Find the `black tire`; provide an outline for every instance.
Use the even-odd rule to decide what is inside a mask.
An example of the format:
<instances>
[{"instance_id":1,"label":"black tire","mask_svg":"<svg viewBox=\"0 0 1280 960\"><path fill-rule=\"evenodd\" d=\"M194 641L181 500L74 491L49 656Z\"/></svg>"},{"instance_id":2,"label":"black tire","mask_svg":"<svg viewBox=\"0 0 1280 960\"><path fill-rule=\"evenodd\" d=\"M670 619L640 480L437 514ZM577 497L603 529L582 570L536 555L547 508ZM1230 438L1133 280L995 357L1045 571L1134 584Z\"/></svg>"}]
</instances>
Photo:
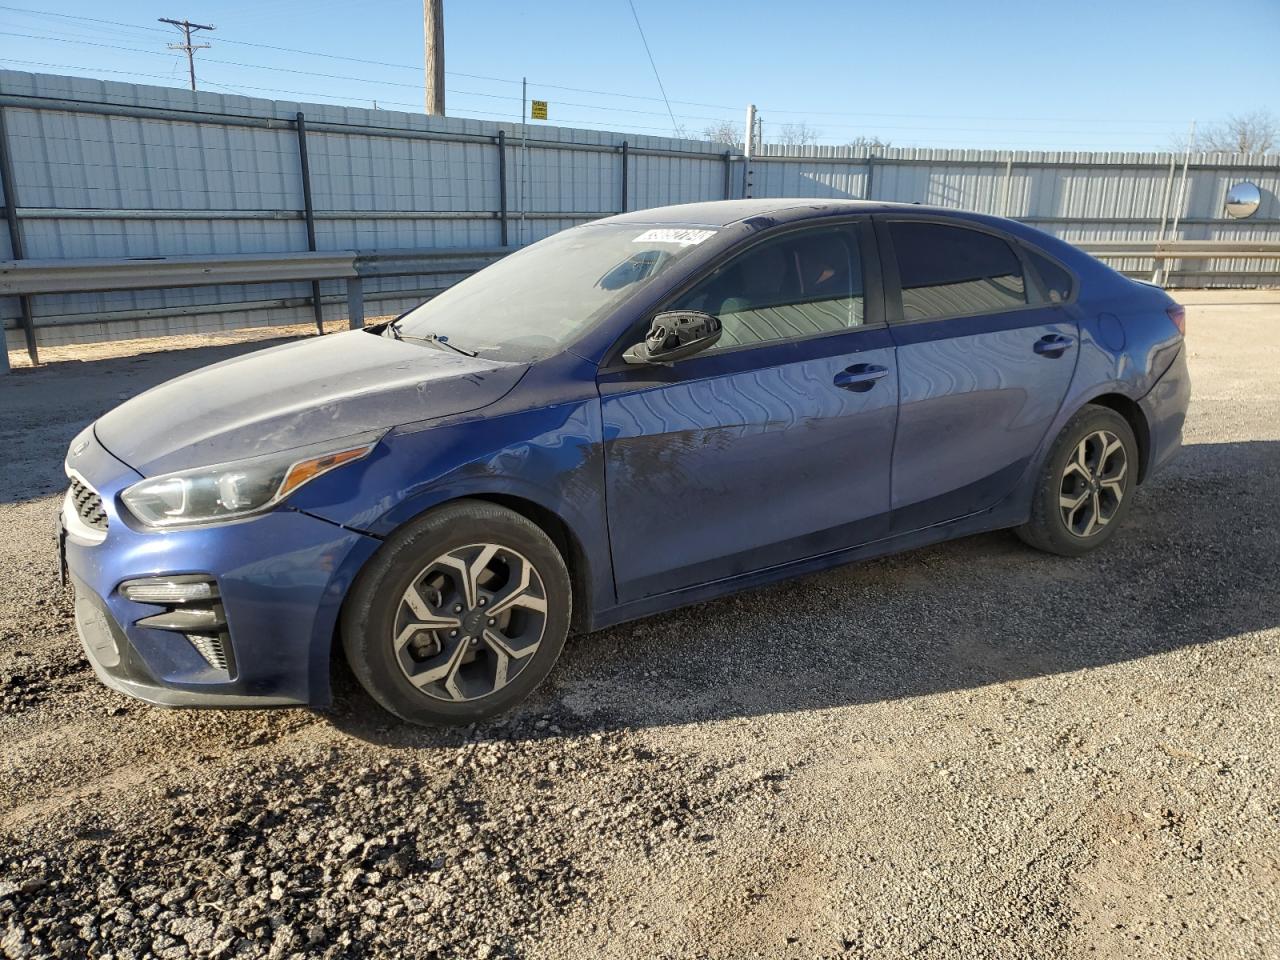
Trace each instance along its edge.
<instances>
[{"instance_id":1,"label":"black tire","mask_svg":"<svg viewBox=\"0 0 1280 960\"><path fill-rule=\"evenodd\" d=\"M1129 512L1139 470L1139 450L1132 430L1125 418L1112 409L1096 405L1086 405L1062 428L1036 481L1029 521L1015 531L1024 542L1038 549L1065 556L1078 556L1104 545L1113 537ZM1101 450L1110 445L1095 438L1108 435L1118 441L1123 451L1124 468L1118 482L1114 475L1119 472L1115 448L1090 479L1075 464L1081 463L1081 444L1086 444L1085 451ZM1074 510L1063 505L1079 497L1084 498L1083 506ZM1090 514L1106 519L1101 525L1089 522ZM1088 452L1082 462L1091 463L1097 456ZM1069 524L1065 511L1071 515L1073 523Z\"/></svg>"},{"instance_id":2,"label":"black tire","mask_svg":"<svg viewBox=\"0 0 1280 960\"><path fill-rule=\"evenodd\" d=\"M572 602L570 579L563 558L550 538L534 523L511 510L480 500L459 500L425 514L392 535L358 575L342 611L340 630L346 658L358 681L381 706L407 722L426 725L462 725L484 720L506 711L527 697L550 672L562 649L570 622ZM505 614L507 625L522 617L525 633L532 636L541 624L540 638L522 659L504 656L492 636L495 621L483 619L501 604L523 562L533 566L534 587L521 593L545 604L545 612L510 608ZM465 560L476 547L499 547L483 575L492 578L508 570L510 582L489 597L494 605L483 611L487 589L476 585L469 594L455 595L454 591L468 591ZM447 681L459 685L463 670L473 673L472 690L483 689L490 672L510 679L473 699L450 700L443 680L417 686L408 678L412 670L417 678L439 672L442 664L456 664ZM413 585L416 597L429 599L432 609L459 620L458 630L416 630L411 621L422 619L407 594ZM438 560L456 561L453 550L465 561L456 576ZM454 595L467 614L458 615L448 597ZM413 639L397 649L397 630Z\"/></svg>"}]
</instances>

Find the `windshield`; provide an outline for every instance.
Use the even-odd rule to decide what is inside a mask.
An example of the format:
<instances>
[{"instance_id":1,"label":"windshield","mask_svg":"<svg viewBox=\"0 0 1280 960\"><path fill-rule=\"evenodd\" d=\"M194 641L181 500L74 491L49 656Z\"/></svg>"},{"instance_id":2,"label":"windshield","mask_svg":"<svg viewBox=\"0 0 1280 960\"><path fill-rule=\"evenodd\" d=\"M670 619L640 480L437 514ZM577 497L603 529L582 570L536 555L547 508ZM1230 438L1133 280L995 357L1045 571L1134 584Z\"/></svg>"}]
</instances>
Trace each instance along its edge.
<instances>
[{"instance_id":1,"label":"windshield","mask_svg":"<svg viewBox=\"0 0 1280 960\"><path fill-rule=\"evenodd\" d=\"M715 234L714 229L605 224L581 226L558 233L510 255L462 281L402 317L387 334L445 344L459 350L501 360L530 361L556 353L582 333L597 318Z\"/></svg>"}]
</instances>

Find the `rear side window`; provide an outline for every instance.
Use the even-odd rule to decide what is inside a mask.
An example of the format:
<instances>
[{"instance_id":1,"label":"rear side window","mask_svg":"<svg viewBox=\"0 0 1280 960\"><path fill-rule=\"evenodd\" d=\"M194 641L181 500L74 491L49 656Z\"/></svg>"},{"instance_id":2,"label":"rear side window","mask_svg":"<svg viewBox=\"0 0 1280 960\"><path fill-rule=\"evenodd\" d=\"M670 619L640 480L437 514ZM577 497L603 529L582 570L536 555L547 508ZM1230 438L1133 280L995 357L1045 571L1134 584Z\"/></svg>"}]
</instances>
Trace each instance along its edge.
<instances>
[{"instance_id":1,"label":"rear side window","mask_svg":"<svg viewBox=\"0 0 1280 960\"><path fill-rule=\"evenodd\" d=\"M1070 298L1072 287L1072 277L1067 271L1049 258L1030 248L1026 248L1027 255L1043 283L1048 300L1053 303L1062 303Z\"/></svg>"},{"instance_id":2,"label":"rear side window","mask_svg":"<svg viewBox=\"0 0 1280 960\"><path fill-rule=\"evenodd\" d=\"M861 265L855 231L841 227L803 233L766 242L727 262L665 309L699 310L719 317L724 332L712 350L840 332L864 324L864 295Z\"/></svg>"},{"instance_id":3,"label":"rear side window","mask_svg":"<svg viewBox=\"0 0 1280 960\"><path fill-rule=\"evenodd\" d=\"M921 221L897 221L889 224L899 272L904 320L915 320L1003 311L1028 303L1022 263L1007 242L994 235L962 227Z\"/></svg>"}]
</instances>

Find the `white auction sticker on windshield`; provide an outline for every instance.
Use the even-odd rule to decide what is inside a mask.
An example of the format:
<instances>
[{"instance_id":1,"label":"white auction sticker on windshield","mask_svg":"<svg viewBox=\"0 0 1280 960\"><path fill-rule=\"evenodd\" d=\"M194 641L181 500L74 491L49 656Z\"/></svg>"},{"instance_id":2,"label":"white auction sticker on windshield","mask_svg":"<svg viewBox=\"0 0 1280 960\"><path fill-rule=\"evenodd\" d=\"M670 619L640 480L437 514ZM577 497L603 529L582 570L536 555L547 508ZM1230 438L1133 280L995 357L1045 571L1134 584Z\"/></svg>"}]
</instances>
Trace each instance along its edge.
<instances>
[{"instance_id":1,"label":"white auction sticker on windshield","mask_svg":"<svg viewBox=\"0 0 1280 960\"><path fill-rule=\"evenodd\" d=\"M679 228L655 228L647 231L636 237L633 242L640 243L673 243L683 246L699 244L715 234L715 230Z\"/></svg>"}]
</instances>

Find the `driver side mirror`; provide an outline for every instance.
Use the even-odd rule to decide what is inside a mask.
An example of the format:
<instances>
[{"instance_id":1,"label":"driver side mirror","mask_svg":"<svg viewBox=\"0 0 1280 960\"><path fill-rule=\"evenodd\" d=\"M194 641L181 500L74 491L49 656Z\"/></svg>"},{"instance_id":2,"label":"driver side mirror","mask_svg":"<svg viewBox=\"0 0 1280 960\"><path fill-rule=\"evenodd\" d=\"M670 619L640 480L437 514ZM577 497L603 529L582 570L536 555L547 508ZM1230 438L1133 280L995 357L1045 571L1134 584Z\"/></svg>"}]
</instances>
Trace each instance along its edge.
<instances>
[{"instance_id":1,"label":"driver side mirror","mask_svg":"<svg viewBox=\"0 0 1280 960\"><path fill-rule=\"evenodd\" d=\"M720 338L722 331L721 321L715 316L697 311L678 310L663 312L654 316L650 329L644 341L628 349L622 356L627 364L665 364L689 357L715 344Z\"/></svg>"}]
</instances>

